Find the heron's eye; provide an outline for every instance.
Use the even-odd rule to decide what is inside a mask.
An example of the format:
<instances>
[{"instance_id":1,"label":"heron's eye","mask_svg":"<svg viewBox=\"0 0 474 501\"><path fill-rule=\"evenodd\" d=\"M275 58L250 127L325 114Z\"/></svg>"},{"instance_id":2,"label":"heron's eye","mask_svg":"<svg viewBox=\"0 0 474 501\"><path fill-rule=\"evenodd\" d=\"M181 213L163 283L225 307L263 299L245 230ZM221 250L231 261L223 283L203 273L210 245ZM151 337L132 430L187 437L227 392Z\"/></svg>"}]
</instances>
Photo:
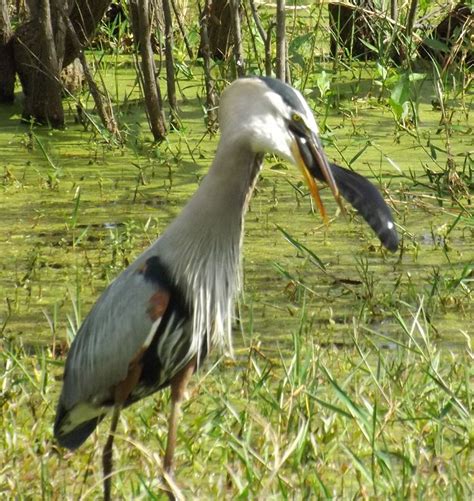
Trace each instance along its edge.
<instances>
[{"instance_id":1,"label":"heron's eye","mask_svg":"<svg viewBox=\"0 0 474 501\"><path fill-rule=\"evenodd\" d=\"M291 115L291 120L288 125L291 132L296 135L300 137L305 136L308 132L308 128L303 117L299 113L293 112Z\"/></svg>"}]
</instances>

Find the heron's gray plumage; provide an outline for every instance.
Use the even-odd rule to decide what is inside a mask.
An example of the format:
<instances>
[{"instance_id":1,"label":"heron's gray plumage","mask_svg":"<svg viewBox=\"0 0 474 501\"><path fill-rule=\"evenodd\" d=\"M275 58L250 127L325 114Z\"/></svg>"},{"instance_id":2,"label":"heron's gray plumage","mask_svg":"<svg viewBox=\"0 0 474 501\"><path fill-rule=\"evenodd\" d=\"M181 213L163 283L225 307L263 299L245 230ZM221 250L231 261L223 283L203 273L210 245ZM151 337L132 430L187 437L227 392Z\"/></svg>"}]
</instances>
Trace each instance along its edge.
<instances>
[{"instance_id":1,"label":"heron's gray plumage","mask_svg":"<svg viewBox=\"0 0 474 501\"><path fill-rule=\"evenodd\" d=\"M55 425L55 433L60 443L71 448L80 446L110 407L127 405L167 385L175 386L176 402L180 400L185 379L215 345L231 351L231 328L234 303L240 284L240 261L243 231L243 220L265 153L274 153L299 166L311 186L310 177L323 178L329 183L334 194L338 196L329 164L321 150L316 122L302 95L285 84L271 79L248 78L239 80L227 88L222 97L219 110L221 135L215 158L207 175L194 195L157 241L137 258L104 292L86 318L71 346L66 364L63 389L60 397ZM355 199L360 211L376 231L392 222L390 211L379 195L375 203L382 209L372 214L363 204L368 204L375 188L359 175L357 191L346 184L353 178L337 167L337 174L344 188L343 193ZM393 249L398 241L393 224L385 238ZM170 464L174 445L164 457ZM119 399L117 389L123 390Z\"/></svg>"},{"instance_id":2,"label":"heron's gray plumage","mask_svg":"<svg viewBox=\"0 0 474 501\"><path fill-rule=\"evenodd\" d=\"M137 272L141 258L135 264L116 279L103 293L83 323L72 345L68 356L61 400L66 408L71 408L77 403L83 401L93 401L99 403L111 398L110 389L112 385L126 378L130 361L134 354L138 352L148 336L153 323L147 312L149 298L156 292L154 284L146 280ZM134 294L128 294L132 289Z\"/></svg>"},{"instance_id":3,"label":"heron's gray plumage","mask_svg":"<svg viewBox=\"0 0 474 501\"><path fill-rule=\"evenodd\" d=\"M248 137L240 137L237 141L235 134L227 134L221 141L208 174L181 213L171 224L159 239L120 275L116 278L99 299L85 320L71 346L66 365L63 390L60 399L59 407L69 411L79 404L88 403L100 415L113 405L113 387L127 377L130 362L149 338L152 326L156 329L159 324L148 316L149 300L158 289L167 287L145 279L139 271L151 257L157 257L166 269L175 291L182 295L189 309L191 318L173 323L173 329L164 329L157 344L157 355L161 366L157 387L165 386L195 355L199 361L203 345L207 354L215 344L225 350L231 350L231 327L234 301L240 282L240 253L242 241L243 217L262 162L262 154L253 150ZM66 427L64 418L56 424L58 432L71 429L77 424L74 420ZM241 116L227 117L227 122L243 120ZM185 346L184 353L176 348L177 343ZM94 413L89 407L86 416L89 420ZM78 420L84 412L84 407L79 407ZM256 81L259 87L264 85Z\"/></svg>"}]
</instances>

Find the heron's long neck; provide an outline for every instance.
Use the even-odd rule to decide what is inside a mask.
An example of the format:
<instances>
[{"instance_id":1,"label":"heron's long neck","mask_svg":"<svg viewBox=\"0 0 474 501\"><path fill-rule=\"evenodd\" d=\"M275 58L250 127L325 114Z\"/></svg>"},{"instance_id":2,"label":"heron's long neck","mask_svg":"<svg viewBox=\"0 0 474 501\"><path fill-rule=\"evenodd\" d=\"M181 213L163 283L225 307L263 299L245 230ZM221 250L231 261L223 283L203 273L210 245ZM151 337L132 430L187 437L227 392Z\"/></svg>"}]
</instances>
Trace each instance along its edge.
<instances>
[{"instance_id":1,"label":"heron's long neck","mask_svg":"<svg viewBox=\"0 0 474 501\"><path fill-rule=\"evenodd\" d=\"M238 225L238 232L240 236L242 218L246 211L248 200L253 190L262 162L262 156L254 153L248 148L235 145L229 146L221 141L214 160L207 175L203 180L199 188L184 210L181 217L198 222L202 225L201 232L204 228L216 238L223 238L228 231L236 231L234 224Z\"/></svg>"},{"instance_id":2,"label":"heron's long neck","mask_svg":"<svg viewBox=\"0 0 474 501\"><path fill-rule=\"evenodd\" d=\"M221 140L214 160L209 172L192 198L158 241L156 249L162 256L177 284L186 295L187 300L193 311L196 342L202 342L203 336L208 336L209 343L231 347L230 336L234 299L240 283L240 250L243 231L243 218L262 163L263 155L256 154L242 144L238 145L226 143Z\"/></svg>"},{"instance_id":3,"label":"heron's long neck","mask_svg":"<svg viewBox=\"0 0 474 501\"><path fill-rule=\"evenodd\" d=\"M199 249L201 254L192 257L198 259L206 254L206 246L218 245L224 251L235 243L239 244L242 230L242 219L245 214L249 198L253 190L261 165L263 156L255 153L243 145L230 145L221 140L214 160L207 174L196 192L179 215L170 226L163 237L188 246L195 246L197 241L204 244L204 248ZM196 252L196 248L190 252Z\"/></svg>"}]
</instances>

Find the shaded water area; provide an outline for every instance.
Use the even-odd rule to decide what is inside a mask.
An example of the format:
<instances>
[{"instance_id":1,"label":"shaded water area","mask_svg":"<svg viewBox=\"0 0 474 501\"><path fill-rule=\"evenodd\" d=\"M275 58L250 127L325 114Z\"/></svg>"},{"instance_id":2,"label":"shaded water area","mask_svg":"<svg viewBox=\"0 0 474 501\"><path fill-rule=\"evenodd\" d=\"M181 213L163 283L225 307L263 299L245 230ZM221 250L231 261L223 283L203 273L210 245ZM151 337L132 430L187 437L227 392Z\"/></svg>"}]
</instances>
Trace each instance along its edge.
<instances>
[{"instance_id":1,"label":"shaded water area","mask_svg":"<svg viewBox=\"0 0 474 501\"><path fill-rule=\"evenodd\" d=\"M339 215L327 189L322 194L332 221L327 228L315 212L298 171L274 158L267 158L247 216L244 246L244 291L240 299L234 339L237 351L252 344L270 356L292 350L292 335L312 336L319 344L351 344L355 332L387 346L403 334L404 321L409 329L418 313L420 325L438 342L454 350L473 334L474 309L472 299L474 256L474 220L469 185L453 182L451 191L440 187L446 162L446 137L440 123L440 112L431 105L432 83L425 81L419 101L419 125L399 130L389 109L381 105L365 91L358 98L352 94L351 85L342 83L339 110L329 109L324 140L329 159L366 175L380 188L394 212L402 238L401 250L394 255L382 250L375 236L359 217ZM1 299L0 326L3 336L14 343L37 344L64 343L67 331L73 332L107 284L162 232L195 190L212 160L218 137L206 135L199 95L202 90L191 82L181 83L185 98L180 101L183 124L181 130L170 133L165 143L153 146L131 72L126 66L116 69L117 100L122 103L120 121L127 124L128 138L126 146L110 146L101 135L74 122L74 103L70 107L67 130L51 131L19 124L19 107L0 108L0 144L1 180L0 211ZM472 183L473 158L472 95L450 105L454 111L449 146L458 172ZM325 264L322 271L312 253ZM315 110L321 121L324 109Z\"/></svg>"}]
</instances>

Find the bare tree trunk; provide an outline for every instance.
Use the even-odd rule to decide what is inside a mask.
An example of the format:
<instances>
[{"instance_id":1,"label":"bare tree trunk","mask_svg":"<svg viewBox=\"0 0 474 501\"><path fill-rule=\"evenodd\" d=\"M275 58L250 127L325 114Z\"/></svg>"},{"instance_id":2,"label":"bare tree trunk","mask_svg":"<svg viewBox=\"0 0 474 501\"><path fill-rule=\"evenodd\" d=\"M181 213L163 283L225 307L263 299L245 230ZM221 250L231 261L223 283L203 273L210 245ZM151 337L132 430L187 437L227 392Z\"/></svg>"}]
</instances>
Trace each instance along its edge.
<instances>
[{"instance_id":1,"label":"bare tree trunk","mask_svg":"<svg viewBox=\"0 0 474 501\"><path fill-rule=\"evenodd\" d=\"M409 11L407 16L406 27L406 35L407 39L410 39L412 35L414 23L415 21L418 3L418 0L411 0Z\"/></svg>"},{"instance_id":2,"label":"bare tree trunk","mask_svg":"<svg viewBox=\"0 0 474 501\"><path fill-rule=\"evenodd\" d=\"M73 3L73 9L71 13L70 18L82 47L88 46L90 39L94 34L99 24L112 0L75 0ZM70 64L77 56L72 48L72 46L66 38L66 51L63 66Z\"/></svg>"},{"instance_id":3,"label":"bare tree trunk","mask_svg":"<svg viewBox=\"0 0 474 501\"><path fill-rule=\"evenodd\" d=\"M268 27L266 35L265 44L265 67L267 76L272 76L272 53L271 49L272 43L272 34L275 27L275 23L273 21Z\"/></svg>"},{"instance_id":4,"label":"bare tree trunk","mask_svg":"<svg viewBox=\"0 0 474 501\"><path fill-rule=\"evenodd\" d=\"M283 81L286 81L286 36L285 31L286 23L285 4L285 0L277 0L277 4L276 17L277 21L276 34L276 77Z\"/></svg>"},{"instance_id":5,"label":"bare tree trunk","mask_svg":"<svg viewBox=\"0 0 474 501\"><path fill-rule=\"evenodd\" d=\"M206 120L207 129L211 132L215 132L217 127L216 98L214 87L214 83L210 71L210 53L208 31L208 26L210 14L210 4L211 0L205 0L200 22L201 24L201 37L200 50L202 54L203 60L206 95L206 109L207 113Z\"/></svg>"},{"instance_id":6,"label":"bare tree trunk","mask_svg":"<svg viewBox=\"0 0 474 501\"><path fill-rule=\"evenodd\" d=\"M259 34L264 44L265 50L265 76L271 76L272 72L271 49L271 33L275 24L271 23L269 28L266 33L262 24L257 11L254 0L249 0L251 10L253 18Z\"/></svg>"},{"instance_id":7,"label":"bare tree trunk","mask_svg":"<svg viewBox=\"0 0 474 501\"><path fill-rule=\"evenodd\" d=\"M54 35L58 67L60 70L60 76L62 91L62 95L69 93L76 94L82 90L82 84L84 80L84 68L77 57L68 65L64 65L64 61L66 54L66 41L70 35L76 38L76 43L72 40L68 42L70 46L73 50L79 52L83 48L77 40L77 34L73 31L69 31L68 24L72 24L69 18L69 14L72 10L74 4L74 0L51 0L56 19Z\"/></svg>"},{"instance_id":8,"label":"bare tree trunk","mask_svg":"<svg viewBox=\"0 0 474 501\"><path fill-rule=\"evenodd\" d=\"M98 113L103 125L109 132L120 140L122 139L114 115L112 106L109 100L105 101L97 85L94 80L83 51L81 44L70 19L63 12L63 19L65 22L71 42L77 53L83 69L84 73L86 79Z\"/></svg>"},{"instance_id":9,"label":"bare tree trunk","mask_svg":"<svg viewBox=\"0 0 474 501\"><path fill-rule=\"evenodd\" d=\"M172 19L171 9L169 0L162 0L165 30L165 54L166 72L167 88L168 100L170 108L171 118L171 123L176 127L178 124L178 115L176 93L176 89L174 69L173 46L174 45Z\"/></svg>"},{"instance_id":10,"label":"bare tree trunk","mask_svg":"<svg viewBox=\"0 0 474 501\"><path fill-rule=\"evenodd\" d=\"M17 9L17 13L20 14L20 11L24 11L22 13L26 14L26 17L32 18L33 17L38 17L39 15L39 4L38 0L24 0L23 5L22 7L20 1L18 6Z\"/></svg>"},{"instance_id":11,"label":"bare tree trunk","mask_svg":"<svg viewBox=\"0 0 474 501\"><path fill-rule=\"evenodd\" d=\"M413 29L415 21L418 3L418 0L411 0L407 17L405 34L406 40L406 52L405 56L407 64L410 65L410 59L412 51L413 44L412 37Z\"/></svg>"},{"instance_id":12,"label":"bare tree trunk","mask_svg":"<svg viewBox=\"0 0 474 501\"><path fill-rule=\"evenodd\" d=\"M0 103L13 102L14 98L15 72L11 38L12 34L7 0L0 0Z\"/></svg>"},{"instance_id":13,"label":"bare tree trunk","mask_svg":"<svg viewBox=\"0 0 474 501\"><path fill-rule=\"evenodd\" d=\"M165 122L162 110L162 102L160 90L156 80L156 72L151 41L151 31L149 19L150 8L148 0L130 0L131 8L135 10L138 27L134 22L133 25L135 40L138 36L139 48L142 62L143 84L143 88L147 113L152 134L156 141L160 141L165 138L166 131Z\"/></svg>"},{"instance_id":14,"label":"bare tree trunk","mask_svg":"<svg viewBox=\"0 0 474 501\"><path fill-rule=\"evenodd\" d=\"M66 34L65 26L57 9L50 7L63 7L67 12L78 36L82 45L87 45L88 39L94 32L111 0L76 0L68 7L69 2L61 2L61 0L45 0L39 0L27 2L30 20L18 26L12 39L13 55L16 70L20 79L25 97L23 113L23 117L28 119L32 118L41 123L48 122L54 126L61 127L64 122L64 116L61 100L62 96L60 80L61 69L71 63L76 57L77 53L73 47L72 42Z\"/></svg>"},{"instance_id":15,"label":"bare tree trunk","mask_svg":"<svg viewBox=\"0 0 474 501\"><path fill-rule=\"evenodd\" d=\"M27 120L33 118L40 123L48 123L53 127L64 127L64 112L62 107L60 75L52 24L50 2L49 0L40 0L39 9L38 28L39 46L35 50L33 63L36 69L32 76L29 89L25 96L25 101L23 113L23 118Z\"/></svg>"},{"instance_id":16,"label":"bare tree trunk","mask_svg":"<svg viewBox=\"0 0 474 501\"><path fill-rule=\"evenodd\" d=\"M178 26L184 41L189 58L192 59L193 57L193 53L191 48L187 37L185 28L182 21L180 13L177 8L175 0L171 0L171 5L178 24Z\"/></svg>"},{"instance_id":17,"label":"bare tree trunk","mask_svg":"<svg viewBox=\"0 0 474 501\"><path fill-rule=\"evenodd\" d=\"M230 0L230 5L232 25L233 37L234 41L233 45L233 49L237 76L242 78L245 74L245 71L243 53L242 38L240 16L240 0Z\"/></svg>"},{"instance_id":18,"label":"bare tree trunk","mask_svg":"<svg viewBox=\"0 0 474 501\"><path fill-rule=\"evenodd\" d=\"M209 56L215 60L226 60L229 55L232 29L231 10L230 0L213 0L206 3L209 13L207 17L208 21L206 26L208 38ZM199 52L202 53L203 49L201 45Z\"/></svg>"},{"instance_id":19,"label":"bare tree trunk","mask_svg":"<svg viewBox=\"0 0 474 501\"><path fill-rule=\"evenodd\" d=\"M65 50L67 34L67 29L65 20L64 15L57 15L56 24L54 32L54 43L56 50L57 65L60 71L61 71L63 67L63 63L65 55ZM70 11L69 5L71 1L54 0L50 0L54 11L56 11L63 14Z\"/></svg>"},{"instance_id":20,"label":"bare tree trunk","mask_svg":"<svg viewBox=\"0 0 474 501\"><path fill-rule=\"evenodd\" d=\"M398 0L391 0L390 3L390 16L393 21L397 22L398 16Z\"/></svg>"}]
</instances>

